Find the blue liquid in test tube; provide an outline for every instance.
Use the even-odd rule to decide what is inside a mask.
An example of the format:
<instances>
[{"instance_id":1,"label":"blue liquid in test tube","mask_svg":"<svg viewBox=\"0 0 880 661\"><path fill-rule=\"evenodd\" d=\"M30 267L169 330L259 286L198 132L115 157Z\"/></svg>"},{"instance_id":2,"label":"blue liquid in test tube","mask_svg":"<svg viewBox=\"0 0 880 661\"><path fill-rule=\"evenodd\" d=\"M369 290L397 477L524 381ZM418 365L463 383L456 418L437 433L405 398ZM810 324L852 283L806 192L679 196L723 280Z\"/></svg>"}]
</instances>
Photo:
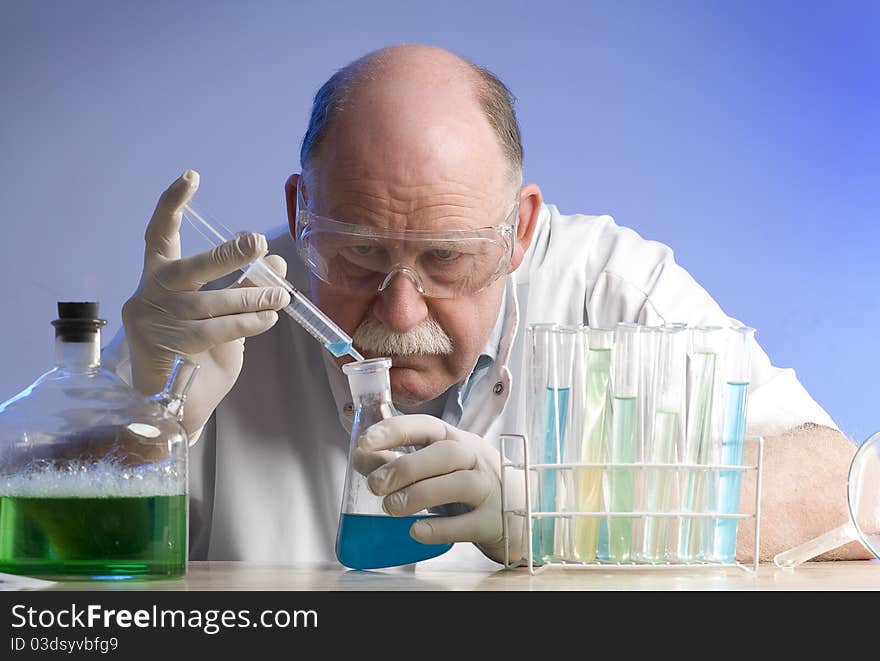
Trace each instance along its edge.
<instances>
[{"instance_id":1,"label":"blue liquid in test tube","mask_svg":"<svg viewBox=\"0 0 880 661\"><path fill-rule=\"evenodd\" d=\"M728 382L727 404L722 444L721 463L727 465L743 465L746 414L749 382ZM719 513L733 514L739 512L740 491L742 470L721 470L720 475L718 499ZM714 559L721 562L734 562L738 519L717 519L714 544Z\"/></svg>"},{"instance_id":2,"label":"blue liquid in test tube","mask_svg":"<svg viewBox=\"0 0 880 661\"><path fill-rule=\"evenodd\" d=\"M604 561L609 561L608 538L608 522L607 518L602 518L599 523L598 542L596 557L597 560Z\"/></svg>"},{"instance_id":3,"label":"blue liquid in test tube","mask_svg":"<svg viewBox=\"0 0 880 661\"><path fill-rule=\"evenodd\" d=\"M568 410L569 388L548 388L546 394L546 426L542 451L538 462L548 464L558 464L563 455L564 439ZM533 527L533 559L538 560L546 560L553 556L554 550L555 519L550 517L535 519ZM556 500L558 469L541 469L538 473L538 496L537 507L538 511L557 512Z\"/></svg>"}]
</instances>

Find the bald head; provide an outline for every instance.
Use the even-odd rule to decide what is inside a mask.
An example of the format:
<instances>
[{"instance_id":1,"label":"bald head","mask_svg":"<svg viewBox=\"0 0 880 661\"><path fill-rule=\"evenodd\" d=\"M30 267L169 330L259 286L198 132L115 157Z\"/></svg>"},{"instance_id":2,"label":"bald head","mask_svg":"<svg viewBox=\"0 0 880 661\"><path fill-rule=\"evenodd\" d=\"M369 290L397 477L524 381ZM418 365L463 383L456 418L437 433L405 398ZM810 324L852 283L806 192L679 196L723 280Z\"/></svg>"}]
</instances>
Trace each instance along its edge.
<instances>
[{"instance_id":1,"label":"bald head","mask_svg":"<svg viewBox=\"0 0 880 661\"><path fill-rule=\"evenodd\" d=\"M362 262L363 255L386 255L394 270L377 290L332 285L313 270L310 281L312 300L358 343L366 355L392 343L365 343L365 328L379 329L388 338L411 337L430 327L441 328L452 352L392 353L391 385L396 401L414 403L431 401L470 373L497 319L507 281L500 274L520 264L537 211L528 187L522 187L522 147L509 91L492 74L443 49L406 45L374 51L337 72L316 94L310 124L301 149L302 178L290 179L286 188L289 220L294 237L298 237L297 190L305 195L308 211L337 223L321 222L315 232L335 270L345 270L352 280L365 280L382 271ZM420 283L428 276L442 281L460 258L484 260L494 278L466 292L475 270L456 276L464 294L452 298L426 295ZM373 228L390 240L365 239ZM508 247L509 253L486 251L488 244ZM447 248L443 238L467 237ZM339 228L339 223L360 228L355 232Z\"/></svg>"},{"instance_id":2,"label":"bald head","mask_svg":"<svg viewBox=\"0 0 880 661\"><path fill-rule=\"evenodd\" d=\"M513 106L514 99L505 85L490 72L448 51L436 47L417 45L399 45L374 51L340 69L322 86L315 96L309 125L301 148L301 162L305 173L314 168L330 133L343 132L351 134L338 137L346 143L366 137L375 144L364 146L373 150L377 145L400 154L421 147L429 153L433 142L458 139L476 149L488 150L498 156L505 179L517 186L521 182L523 157L521 137ZM415 160L430 159L430 153L412 155Z\"/></svg>"},{"instance_id":3,"label":"bald head","mask_svg":"<svg viewBox=\"0 0 880 661\"><path fill-rule=\"evenodd\" d=\"M406 337L432 326L441 329L453 350L444 353L391 351L393 360L391 380L395 401L415 403L432 400L471 373L498 317L507 282L502 273L515 271L527 251L541 204L540 190L533 184L522 186L522 145L509 91L494 75L443 49L406 45L374 51L337 72L316 94L310 124L301 149L302 174L292 174L285 186L291 233L302 247L304 226L321 245L321 259L348 278L346 286L332 284L308 262L312 300L358 343L366 355L392 345L385 342L364 344L364 328L378 329L390 338ZM422 288L425 279L455 283L457 296L448 298ZM300 224L300 193L309 212L324 219L306 216L305 226ZM381 275L382 286L353 287ZM476 268L460 265L472 259ZM373 256L386 261L364 262Z\"/></svg>"}]
</instances>

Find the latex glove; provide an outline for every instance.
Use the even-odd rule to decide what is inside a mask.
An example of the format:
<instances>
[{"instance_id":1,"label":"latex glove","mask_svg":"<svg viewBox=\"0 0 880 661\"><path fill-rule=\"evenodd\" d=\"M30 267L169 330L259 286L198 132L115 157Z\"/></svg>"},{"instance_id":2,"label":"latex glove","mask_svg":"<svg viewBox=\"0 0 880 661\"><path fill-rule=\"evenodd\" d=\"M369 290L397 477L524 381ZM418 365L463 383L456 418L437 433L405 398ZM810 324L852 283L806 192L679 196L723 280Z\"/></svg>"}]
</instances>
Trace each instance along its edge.
<instances>
[{"instance_id":1,"label":"latex glove","mask_svg":"<svg viewBox=\"0 0 880 661\"><path fill-rule=\"evenodd\" d=\"M122 319L130 352L133 387L146 394L162 391L176 354L187 356L201 366L188 394L184 414L184 425L193 443L215 408L233 386L242 368L245 337L254 336L271 328L277 320L277 311L290 303L289 295L283 288L242 286L216 291L198 291L207 283L234 272L268 251L266 238L258 234L245 234L205 252L182 259L179 232L183 207L198 189L199 174L189 169L162 194L146 230L144 268L138 289L123 306ZM286 273L286 262L279 256L268 256L267 262L282 278Z\"/></svg>"},{"instance_id":2,"label":"latex glove","mask_svg":"<svg viewBox=\"0 0 880 661\"><path fill-rule=\"evenodd\" d=\"M414 452L400 456L372 471L367 478L368 486L375 495L383 496L383 509L392 516L403 516L415 514L425 509L456 503L463 505L466 510L463 514L432 517L415 522L410 529L410 535L417 541L428 544L468 541L475 543L486 556L498 562L505 561L501 510L500 453L478 435L456 428L435 417L427 415L403 415L387 419L373 425L359 438L358 445L360 450L367 453L378 453L402 445L425 445ZM522 472L508 469L505 481L506 508L524 507L525 499ZM510 561L522 558L522 517L510 516Z\"/></svg>"}]
</instances>

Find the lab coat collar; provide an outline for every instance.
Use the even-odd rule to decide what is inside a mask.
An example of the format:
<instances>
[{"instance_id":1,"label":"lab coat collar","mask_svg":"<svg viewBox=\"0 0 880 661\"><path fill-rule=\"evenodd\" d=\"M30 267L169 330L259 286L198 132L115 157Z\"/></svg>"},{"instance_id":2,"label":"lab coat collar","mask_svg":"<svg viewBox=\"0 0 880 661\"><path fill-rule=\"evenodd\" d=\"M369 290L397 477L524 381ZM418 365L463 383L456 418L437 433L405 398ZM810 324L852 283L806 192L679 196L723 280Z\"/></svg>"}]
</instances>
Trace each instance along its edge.
<instances>
[{"instance_id":1,"label":"lab coat collar","mask_svg":"<svg viewBox=\"0 0 880 661\"><path fill-rule=\"evenodd\" d=\"M479 358L485 357L494 362L498 355L500 342L504 331L504 322L506 315L507 307L508 291L510 284L508 281L503 292L498 315L495 323L477 361L479 363Z\"/></svg>"}]
</instances>

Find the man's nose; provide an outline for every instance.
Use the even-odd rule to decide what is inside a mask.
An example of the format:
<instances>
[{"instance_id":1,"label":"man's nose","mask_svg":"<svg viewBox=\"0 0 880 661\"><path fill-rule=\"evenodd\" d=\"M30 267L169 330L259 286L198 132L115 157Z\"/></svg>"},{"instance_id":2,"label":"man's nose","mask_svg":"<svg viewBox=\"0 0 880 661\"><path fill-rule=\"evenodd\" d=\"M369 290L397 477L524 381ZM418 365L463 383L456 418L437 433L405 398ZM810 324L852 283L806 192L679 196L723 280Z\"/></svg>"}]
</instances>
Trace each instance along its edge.
<instances>
[{"instance_id":1,"label":"man's nose","mask_svg":"<svg viewBox=\"0 0 880 661\"><path fill-rule=\"evenodd\" d=\"M418 276L407 269L401 269L391 273L384 283L377 297L374 307L374 315L390 330L397 333L404 333L419 325L429 317L428 308L418 285Z\"/></svg>"}]
</instances>

